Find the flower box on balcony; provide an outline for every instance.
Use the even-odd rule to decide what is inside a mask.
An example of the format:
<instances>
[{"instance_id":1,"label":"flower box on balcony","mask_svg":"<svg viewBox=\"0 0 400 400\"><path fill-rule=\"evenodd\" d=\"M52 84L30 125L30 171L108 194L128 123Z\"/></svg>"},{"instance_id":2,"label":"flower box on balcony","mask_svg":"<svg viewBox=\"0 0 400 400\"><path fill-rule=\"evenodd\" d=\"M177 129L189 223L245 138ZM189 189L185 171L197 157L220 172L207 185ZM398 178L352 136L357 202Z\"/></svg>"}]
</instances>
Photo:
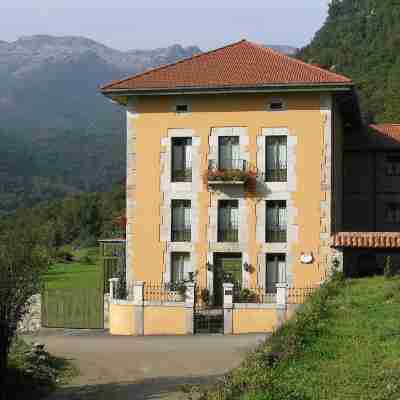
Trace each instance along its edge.
<instances>
[{"instance_id":1,"label":"flower box on balcony","mask_svg":"<svg viewBox=\"0 0 400 400\"><path fill-rule=\"evenodd\" d=\"M210 185L244 185L248 183L255 176L254 172L247 170L247 165L246 161L242 160L236 160L240 162L240 167L236 168L228 169L224 169L220 168L213 163L215 162L210 162L209 167L205 174L205 181Z\"/></svg>"}]
</instances>

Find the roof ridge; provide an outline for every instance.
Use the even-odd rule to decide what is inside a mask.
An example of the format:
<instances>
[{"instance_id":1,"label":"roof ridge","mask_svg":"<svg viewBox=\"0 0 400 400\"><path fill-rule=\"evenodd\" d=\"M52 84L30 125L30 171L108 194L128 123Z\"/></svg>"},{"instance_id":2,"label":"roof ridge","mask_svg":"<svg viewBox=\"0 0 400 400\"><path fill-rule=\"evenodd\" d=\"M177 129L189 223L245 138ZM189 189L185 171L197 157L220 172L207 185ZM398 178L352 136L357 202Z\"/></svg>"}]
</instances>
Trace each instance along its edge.
<instances>
[{"instance_id":1,"label":"roof ridge","mask_svg":"<svg viewBox=\"0 0 400 400\"><path fill-rule=\"evenodd\" d=\"M288 59L289 61L298 63L298 64L302 65L311 70L318 70L324 73L330 74L341 78L345 78L350 82L352 82L352 80L346 76L344 75L333 72L317 66L306 62L283 53L281 53L269 47L265 47L259 44L251 42L244 40L245 41L249 44L253 46L264 50L265 51L269 52L281 57L282 58Z\"/></svg>"},{"instance_id":2,"label":"roof ridge","mask_svg":"<svg viewBox=\"0 0 400 400\"><path fill-rule=\"evenodd\" d=\"M140 73L132 75L122 79L113 81L103 86L100 86L100 90L104 90L113 85L122 83L131 79L141 77L153 72L162 70L168 67L174 66L187 61L211 54L226 48L232 47L245 42L252 44L245 39L240 39L242 40L236 42L225 45L215 49L210 50L206 52L202 52L198 54L193 55L193 56L181 59L169 64L163 64L153 68L148 69Z\"/></svg>"}]
</instances>

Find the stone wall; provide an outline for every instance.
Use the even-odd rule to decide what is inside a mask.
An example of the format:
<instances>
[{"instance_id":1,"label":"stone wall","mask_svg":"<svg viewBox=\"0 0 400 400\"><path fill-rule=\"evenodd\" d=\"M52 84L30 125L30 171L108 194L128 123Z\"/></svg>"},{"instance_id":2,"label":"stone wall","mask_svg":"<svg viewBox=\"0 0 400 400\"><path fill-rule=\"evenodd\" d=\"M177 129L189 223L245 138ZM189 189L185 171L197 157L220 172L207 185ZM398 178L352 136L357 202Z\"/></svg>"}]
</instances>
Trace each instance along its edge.
<instances>
[{"instance_id":1,"label":"stone wall","mask_svg":"<svg viewBox=\"0 0 400 400\"><path fill-rule=\"evenodd\" d=\"M36 294L30 298L29 303L29 309L24 318L19 324L18 331L22 333L29 333L37 331L41 329L41 294Z\"/></svg>"}]
</instances>

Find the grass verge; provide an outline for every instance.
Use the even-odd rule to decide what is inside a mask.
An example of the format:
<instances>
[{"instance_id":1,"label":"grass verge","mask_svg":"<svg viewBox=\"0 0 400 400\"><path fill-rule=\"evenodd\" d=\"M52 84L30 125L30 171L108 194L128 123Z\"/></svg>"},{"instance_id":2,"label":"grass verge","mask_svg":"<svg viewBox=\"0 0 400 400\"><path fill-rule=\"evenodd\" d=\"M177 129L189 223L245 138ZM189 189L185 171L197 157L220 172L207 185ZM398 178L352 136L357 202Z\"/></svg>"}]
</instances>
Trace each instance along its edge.
<instances>
[{"instance_id":1,"label":"grass verge","mask_svg":"<svg viewBox=\"0 0 400 400\"><path fill-rule=\"evenodd\" d=\"M12 346L9 358L9 367L3 379L0 395L0 400L37 400L45 397L59 385L65 384L73 377L77 375L77 369L67 360L53 356L45 351L40 353L40 355L32 355L32 346L21 339L17 339Z\"/></svg>"},{"instance_id":2,"label":"grass verge","mask_svg":"<svg viewBox=\"0 0 400 400\"><path fill-rule=\"evenodd\" d=\"M204 391L201 398L209 400L219 399L269 400L348 399L362 399L387 400L400 398L400 278L385 279L383 276L344 282L338 278L327 284L310 298L294 318L279 329L261 346L247 357L240 367L230 372L216 386Z\"/></svg>"},{"instance_id":3,"label":"grass verge","mask_svg":"<svg viewBox=\"0 0 400 400\"><path fill-rule=\"evenodd\" d=\"M73 261L69 262L62 262L56 263L50 267L49 271L44 276L45 286L50 289L75 288L100 288L103 284L103 272L101 266L101 261L98 248L94 247L95 248L86 248L77 250L73 252Z\"/></svg>"}]
</instances>

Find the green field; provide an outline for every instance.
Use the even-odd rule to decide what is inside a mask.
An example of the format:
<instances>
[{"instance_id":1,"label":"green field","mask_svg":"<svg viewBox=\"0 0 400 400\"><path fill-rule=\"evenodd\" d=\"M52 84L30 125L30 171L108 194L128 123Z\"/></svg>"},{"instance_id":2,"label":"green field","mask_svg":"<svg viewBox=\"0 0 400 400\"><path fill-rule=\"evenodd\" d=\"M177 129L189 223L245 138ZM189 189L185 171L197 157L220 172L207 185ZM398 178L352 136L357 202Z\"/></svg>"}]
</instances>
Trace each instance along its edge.
<instances>
[{"instance_id":1,"label":"green field","mask_svg":"<svg viewBox=\"0 0 400 400\"><path fill-rule=\"evenodd\" d=\"M99 256L99 249L96 247L74 250L73 252L74 260L70 262L61 262L53 264L45 275L44 278L46 287L50 289L73 288L100 288L103 284L103 280L101 260Z\"/></svg>"},{"instance_id":2,"label":"green field","mask_svg":"<svg viewBox=\"0 0 400 400\"><path fill-rule=\"evenodd\" d=\"M203 399L284 400L333 399L360 399L389 400L400 399L400 278L376 277L335 283L322 289L311 298L299 313L297 319L291 321L279 330L255 352L249 355L242 365L227 375L221 383L203 394Z\"/></svg>"}]
</instances>

